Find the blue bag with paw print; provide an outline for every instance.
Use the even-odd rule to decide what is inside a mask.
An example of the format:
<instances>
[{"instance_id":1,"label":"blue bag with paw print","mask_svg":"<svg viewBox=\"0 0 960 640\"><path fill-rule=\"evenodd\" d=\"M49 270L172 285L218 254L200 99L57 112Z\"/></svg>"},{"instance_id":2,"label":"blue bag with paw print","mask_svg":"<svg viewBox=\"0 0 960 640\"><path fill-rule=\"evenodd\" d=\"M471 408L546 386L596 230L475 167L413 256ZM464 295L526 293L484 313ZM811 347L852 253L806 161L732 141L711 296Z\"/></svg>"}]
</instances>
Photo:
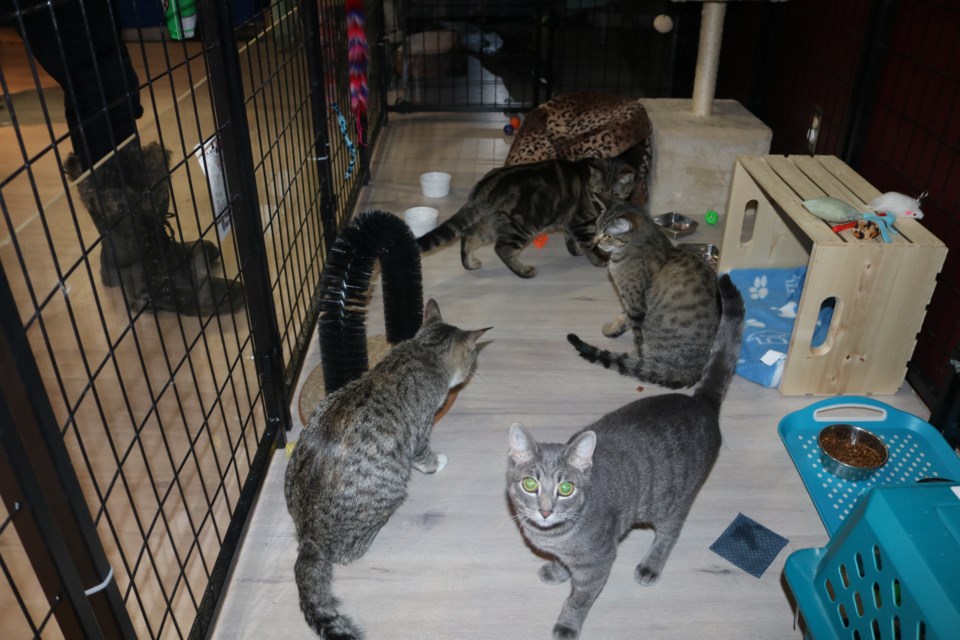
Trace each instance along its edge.
<instances>
[{"instance_id":1,"label":"blue bag with paw print","mask_svg":"<svg viewBox=\"0 0 960 640\"><path fill-rule=\"evenodd\" d=\"M745 303L745 317L742 343L736 373L747 379L767 387L775 387L779 385L800 299L807 267L795 268L739 269L730 271L729 275L740 291ZM825 306L820 313L814 334L812 344L821 344L826 336L833 310L830 306Z\"/></svg>"}]
</instances>

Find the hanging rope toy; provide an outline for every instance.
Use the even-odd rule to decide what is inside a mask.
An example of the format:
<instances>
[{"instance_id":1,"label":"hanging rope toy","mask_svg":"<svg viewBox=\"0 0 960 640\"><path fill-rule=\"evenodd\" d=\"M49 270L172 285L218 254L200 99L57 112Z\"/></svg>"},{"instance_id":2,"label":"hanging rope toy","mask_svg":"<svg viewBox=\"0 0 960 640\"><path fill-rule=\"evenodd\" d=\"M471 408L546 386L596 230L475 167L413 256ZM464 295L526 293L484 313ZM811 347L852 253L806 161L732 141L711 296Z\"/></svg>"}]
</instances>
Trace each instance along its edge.
<instances>
[{"instance_id":1,"label":"hanging rope toy","mask_svg":"<svg viewBox=\"0 0 960 640\"><path fill-rule=\"evenodd\" d=\"M344 180L348 180L352 174L355 165L356 155L356 150L352 141L349 136L347 122L336 103L332 103L331 107L337 118L340 130L346 146L347 146L350 156L348 167L344 175Z\"/></svg>"},{"instance_id":2,"label":"hanging rope toy","mask_svg":"<svg viewBox=\"0 0 960 640\"><path fill-rule=\"evenodd\" d=\"M364 144L362 132L361 119L367 110L368 96L368 83L367 70L369 49L365 31L365 24L362 0L346 0L349 74L349 89L351 101L351 107L354 114L360 144Z\"/></svg>"}]
</instances>

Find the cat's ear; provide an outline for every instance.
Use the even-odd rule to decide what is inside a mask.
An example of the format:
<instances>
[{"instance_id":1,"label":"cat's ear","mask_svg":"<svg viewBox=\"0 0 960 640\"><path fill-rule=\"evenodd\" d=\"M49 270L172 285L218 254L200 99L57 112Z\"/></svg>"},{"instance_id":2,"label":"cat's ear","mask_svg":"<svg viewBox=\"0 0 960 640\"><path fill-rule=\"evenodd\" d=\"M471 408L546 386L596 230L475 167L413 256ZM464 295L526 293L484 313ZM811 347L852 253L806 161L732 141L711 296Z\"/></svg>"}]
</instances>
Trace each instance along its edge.
<instances>
[{"instance_id":1,"label":"cat's ear","mask_svg":"<svg viewBox=\"0 0 960 640\"><path fill-rule=\"evenodd\" d=\"M606 160L601 158L587 158L586 163L589 168L590 174L588 183L591 191L596 192L602 191L606 166Z\"/></svg>"},{"instance_id":2,"label":"cat's ear","mask_svg":"<svg viewBox=\"0 0 960 640\"><path fill-rule=\"evenodd\" d=\"M438 305L434 299L428 299L424 308L423 321L422 323L424 326L433 322L440 322L442 319Z\"/></svg>"},{"instance_id":3,"label":"cat's ear","mask_svg":"<svg viewBox=\"0 0 960 640\"><path fill-rule=\"evenodd\" d=\"M72 153L65 159L64 168L70 180L75 181L83 174L85 170L82 162L76 154Z\"/></svg>"},{"instance_id":4,"label":"cat's ear","mask_svg":"<svg viewBox=\"0 0 960 640\"><path fill-rule=\"evenodd\" d=\"M519 423L514 423L510 429L509 438L510 450L509 454L514 463L519 465L532 461L535 457L537 450L537 444L523 426Z\"/></svg>"},{"instance_id":5,"label":"cat's ear","mask_svg":"<svg viewBox=\"0 0 960 640\"><path fill-rule=\"evenodd\" d=\"M616 218L607 225L605 230L612 234L617 235L630 232L635 228L631 220L622 217L620 218Z\"/></svg>"},{"instance_id":6,"label":"cat's ear","mask_svg":"<svg viewBox=\"0 0 960 640\"><path fill-rule=\"evenodd\" d=\"M476 349L477 342L482 335L487 331L494 327L487 327L482 329L469 331L464 332L465 336L465 342L470 350Z\"/></svg>"},{"instance_id":7,"label":"cat's ear","mask_svg":"<svg viewBox=\"0 0 960 640\"><path fill-rule=\"evenodd\" d=\"M143 157L150 175L155 175L168 169L171 154L169 150L161 146L159 142L153 142L144 147L142 151ZM135 153L133 146L130 145L131 153Z\"/></svg>"},{"instance_id":8,"label":"cat's ear","mask_svg":"<svg viewBox=\"0 0 960 640\"><path fill-rule=\"evenodd\" d=\"M569 444L564 452L564 457L568 464L582 472L584 472L592 466L592 457L595 449L596 441L596 434L592 431L586 431L578 436L574 441Z\"/></svg>"}]
</instances>

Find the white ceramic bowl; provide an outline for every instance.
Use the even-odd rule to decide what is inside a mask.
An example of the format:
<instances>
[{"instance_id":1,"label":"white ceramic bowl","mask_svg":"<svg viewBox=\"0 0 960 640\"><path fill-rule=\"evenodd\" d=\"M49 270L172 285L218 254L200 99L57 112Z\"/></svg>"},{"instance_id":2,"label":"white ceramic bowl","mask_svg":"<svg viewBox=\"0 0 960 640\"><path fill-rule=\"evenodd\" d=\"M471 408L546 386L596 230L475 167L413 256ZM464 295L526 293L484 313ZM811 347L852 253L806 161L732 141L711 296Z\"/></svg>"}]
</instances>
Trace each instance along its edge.
<instances>
[{"instance_id":1,"label":"white ceramic bowl","mask_svg":"<svg viewBox=\"0 0 960 640\"><path fill-rule=\"evenodd\" d=\"M439 211L433 207L419 206L407 209L403 213L403 217L405 221L411 229L416 237L420 237L433 229L437 227Z\"/></svg>"},{"instance_id":2,"label":"white ceramic bowl","mask_svg":"<svg viewBox=\"0 0 960 640\"><path fill-rule=\"evenodd\" d=\"M450 187L451 175L444 172L429 172L421 175L420 178L421 189L424 196L431 198L442 198L449 194Z\"/></svg>"}]
</instances>

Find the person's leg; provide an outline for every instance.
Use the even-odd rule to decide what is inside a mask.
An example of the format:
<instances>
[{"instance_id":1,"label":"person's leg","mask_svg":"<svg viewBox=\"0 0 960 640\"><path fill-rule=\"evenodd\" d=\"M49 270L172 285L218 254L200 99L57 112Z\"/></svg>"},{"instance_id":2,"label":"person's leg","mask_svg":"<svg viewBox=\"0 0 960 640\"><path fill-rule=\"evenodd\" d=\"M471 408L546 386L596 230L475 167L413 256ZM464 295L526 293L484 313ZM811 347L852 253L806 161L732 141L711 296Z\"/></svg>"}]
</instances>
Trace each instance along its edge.
<instances>
[{"instance_id":1,"label":"person's leg","mask_svg":"<svg viewBox=\"0 0 960 640\"><path fill-rule=\"evenodd\" d=\"M209 267L221 258L217 246L206 240L179 243L167 219L170 196L168 159L158 143L141 148L134 120L141 114L138 83L126 49L118 37L107 0L60 0L53 11L41 0L0 0L0 21L11 15L9 23L20 31L31 55L64 89L66 115L74 151L63 163L70 180L78 181L87 170L93 170L79 186L80 199L101 234L101 279L107 287L121 286L132 311L147 307L193 315L235 311L242 305L242 287L239 282L211 276ZM110 155L100 167L94 169L93 164ZM132 135L134 143L118 147Z\"/></svg>"},{"instance_id":2,"label":"person's leg","mask_svg":"<svg viewBox=\"0 0 960 640\"><path fill-rule=\"evenodd\" d=\"M2 0L3 14L13 16L9 23L20 32L31 55L64 89L65 113L74 150L88 168L136 132L135 121L143 112L139 97L139 83L124 44L120 41L108 0L71 0L48 5L37 0Z\"/></svg>"}]
</instances>

